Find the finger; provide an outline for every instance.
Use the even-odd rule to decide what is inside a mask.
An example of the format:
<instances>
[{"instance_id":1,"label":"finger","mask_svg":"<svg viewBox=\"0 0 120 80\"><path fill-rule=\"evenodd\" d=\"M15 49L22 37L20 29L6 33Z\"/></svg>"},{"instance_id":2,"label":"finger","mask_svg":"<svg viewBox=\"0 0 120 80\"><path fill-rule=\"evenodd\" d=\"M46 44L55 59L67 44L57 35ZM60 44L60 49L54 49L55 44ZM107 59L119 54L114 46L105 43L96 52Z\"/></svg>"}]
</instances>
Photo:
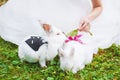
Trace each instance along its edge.
<instances>
[{"instance_id":1,"label":"finger","mask_svg":"<svg viewBox=\"0 0 120 80\"><path fill-rule=\"evenodd\" d=\"M81 26L84 28L87 28L85 27L89 24L87 22L83 22L85 23Z\"/></svg>"},{"instance_id":2,"label":"finger","mask_svg":"<svg viewBox=\"0 0 120 80\"><path fill-rule=\"evenodd\" d=\"M83 31L84 27L81 27L77 29L80 31Z\"/></svg>"},{"instance_id":3,"label":"finger","mask_svg":"<svg viewBox=\"0 0 120 80\"><path fill-rule=\"evenodd\" d=\"M79 30L81 31L85 31L86 29L87 24L83 24Z\"/></svg>"},{"instance_id":4,"label":"finger","mask_svg":"<svg viewBox=\"0 0 120 80\"><path fill-rule=\"evenodd\" d=\"M87 25L86 26L84 29L85 32L89 32L90 30L90 25L89 24Z\"/></svg>"},{"instance_id":5,"label":"finger","mask_svg":"<svg viewBox=\"0 0 120 80\"><path fill-rule=\"evenodd\" d=\"M83 24L83 21L81 21L79 25L80 28Z\"/></svg>"},{"instance_id":6,"label":"finger","mask_svg":"<svg viewBox=\"0 0 120 80\"><path fill-rule=\"evenodd\" d=\"M82 22L84 21L80 22L78 29L80 31L84 28L82 27L84 23Z\"/></svg>"}]
</instances>

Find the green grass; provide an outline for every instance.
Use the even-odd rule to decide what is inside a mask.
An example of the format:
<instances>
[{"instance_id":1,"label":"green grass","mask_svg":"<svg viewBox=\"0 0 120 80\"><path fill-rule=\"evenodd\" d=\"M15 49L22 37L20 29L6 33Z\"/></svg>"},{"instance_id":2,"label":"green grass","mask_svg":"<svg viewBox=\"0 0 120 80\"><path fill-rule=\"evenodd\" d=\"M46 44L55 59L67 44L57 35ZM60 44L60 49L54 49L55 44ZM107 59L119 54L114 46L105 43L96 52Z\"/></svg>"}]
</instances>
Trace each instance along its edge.
<instances>
[{"instance_id":1,"label":"green grass","mask_svg":"<svg viewBox=\"0 0 120 80\"><path fill-rule=\"evenodd\" d=\"M117 46L113 45L109 48L104 50L100 49L98 54L94 55L94 58L92 63L87 65L84 69L75 74L74 74L70 72L65 72L60 69L59 65L60 65L59 61L59 57L56 57L53 61L47 62L47 68L41 68L39 65L39 63L35 63L35 64L25 62L21 63L19 59L17 54L18 50L17 46L11 43L7 42L0 38L0 80L120 80L120 47L115 47Z\"/></svg>"}]
</instances>

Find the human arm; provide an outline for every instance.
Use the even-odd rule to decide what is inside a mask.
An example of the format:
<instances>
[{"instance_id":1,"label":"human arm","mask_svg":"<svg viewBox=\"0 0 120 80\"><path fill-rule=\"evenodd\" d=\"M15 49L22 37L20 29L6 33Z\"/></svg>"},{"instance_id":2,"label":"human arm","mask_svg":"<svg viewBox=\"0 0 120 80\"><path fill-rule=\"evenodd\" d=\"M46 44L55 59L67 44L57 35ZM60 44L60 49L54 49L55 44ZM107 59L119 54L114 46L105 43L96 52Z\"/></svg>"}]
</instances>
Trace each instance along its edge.
<instances>
[{"instance_id":1,"label":"human arm","mask_svg":"<svg viewBox=\"0 0 120 80\"><path fill-rule=\"evenodd\" d=\"M82 19L79 25L78 30L80 31L89 32L90 28L90 22L91 22L98 17L101 13L103 8L102 5L101 0L91 0L92 4L93 8L92 6L92 11L89 13L91 14L89 14L84 18Z\"/></svg>"}]
</instances>

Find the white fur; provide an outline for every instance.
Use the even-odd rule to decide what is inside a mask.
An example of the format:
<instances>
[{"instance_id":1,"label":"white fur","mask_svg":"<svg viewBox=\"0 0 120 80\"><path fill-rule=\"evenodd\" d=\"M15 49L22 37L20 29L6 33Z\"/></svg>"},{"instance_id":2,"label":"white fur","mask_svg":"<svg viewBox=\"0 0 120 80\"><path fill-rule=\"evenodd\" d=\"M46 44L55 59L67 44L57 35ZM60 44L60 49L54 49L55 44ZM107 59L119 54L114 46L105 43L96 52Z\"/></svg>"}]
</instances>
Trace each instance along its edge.
<instances>
[{"instance_id":1,"label":"white fur","mask_svg":"<svg viewBox=\"0 0 120 80\"><path fill-rule=\"evenodd\" d=\"M31 36L29 36L23 40L23 41L19 47L19 50L18 55L22 62L23 61L27 61L31 63L36 62L40 61L39 62L39 63L41 66L42 67L46 67L46 61L48 60L52 60L55 56L56 58L57 53L58 54L57 52L58 48L62 45L66 37L61 30L58 29L54 27L51 27L50 31L47 32L47 31L44 32L48 33L44 36L41 37L43 38L48 42L48 46L47 44L43 44L39 49L39 50L35 52L35 51L30 48L25 42L25 40L26 40Z\"/></svg>"},{"instance_id":2,"label":"white fur","mask_svg":"<svg viewBox=\"0 0 120 80\"><path fill-rule=\"evenodd\" d=\"M92 61L93 57L93 48L87 44L87 40L86 43L84 42L84 40L86 40L84 36L82 40L83 40L83 42L86 44L83 44L80 43L76 41L71 41L67 43L64 43L62 47L60 49L59 47L58 53L59 51L60 61L60 65L61 69L71 71L74 73L75 73L80 70L84 68L86 64L90 63Z\"/></svg>"}]
</instances>

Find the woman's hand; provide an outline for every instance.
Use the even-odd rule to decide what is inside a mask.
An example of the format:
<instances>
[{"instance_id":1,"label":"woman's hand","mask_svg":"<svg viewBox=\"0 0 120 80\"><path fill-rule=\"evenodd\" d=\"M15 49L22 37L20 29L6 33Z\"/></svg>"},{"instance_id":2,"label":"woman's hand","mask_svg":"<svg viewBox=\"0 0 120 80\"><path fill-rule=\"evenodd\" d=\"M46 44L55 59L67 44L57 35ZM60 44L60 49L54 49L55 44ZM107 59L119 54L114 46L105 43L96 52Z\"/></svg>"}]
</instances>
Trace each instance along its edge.
<instances>
[{"instance_id":1,"label":"woman's hand","mask_svg":"<svg viewBox=\"0 0 120 80\"><path fill-rule=\"evenodd\" d=\"M86 17L82 19L79 25L78 29L79 31L90 32L89 29L90 31L90 22L91 22L95 19L101 14L102 10L102 4L101 0L90 0L92 1L92 5L93 9L92 10Z\"/></svg>"},{"instance_id":2,"label":"woman's hand","mask_svg":"<svg viewBox=\"0 0 120 80\"><path fill-rule=\"evenodd\" d=\"M80 31L89 32L90 28L90 20L87 18L83 18L80 23L78 29Z\"/></svg>"}]
</instances>

